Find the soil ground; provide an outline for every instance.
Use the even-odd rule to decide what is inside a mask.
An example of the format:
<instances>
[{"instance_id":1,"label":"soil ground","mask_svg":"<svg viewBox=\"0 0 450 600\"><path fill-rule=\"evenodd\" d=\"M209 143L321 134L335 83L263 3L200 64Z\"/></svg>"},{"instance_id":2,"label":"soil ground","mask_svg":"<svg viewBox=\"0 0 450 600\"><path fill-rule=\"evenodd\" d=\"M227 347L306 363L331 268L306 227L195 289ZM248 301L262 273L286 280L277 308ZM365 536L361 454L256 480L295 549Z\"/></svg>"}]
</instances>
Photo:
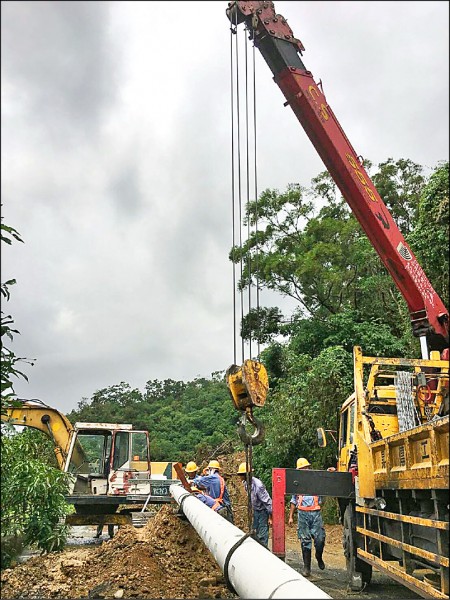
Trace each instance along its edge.
<instances>
[{"instance_id":1,"label":"soil ground","mask_svg":"<svg viewBox=\"0 0 450 600\"><path fill-rule=\"evenodd\" d=\"M237 598L227 589L222 572L190 523L179 517L176 505L164 505L143 528L121 527L112 540L106 535L94 541L95 527L73 528L73 536L64 552L42 556L33 556L23 563L1 573L1 599L19 599L132 598L148 599L159 598ZM320 571L314 561L310 580L335 600L346 598L372 600L381 598L414 599L419 596L374 570L373 583L364 591L357 593L348 591L345 562L342 549L342 529L340 525L325 525L327 538L324 556L326 571ZM247 499L241 483L235 477L226 479L233 505L236 526L247 532ZM300 572L300 546L296 533L296 526L286 527L286 563ZM233 473L244 458L238 454L231 458L219 457L225 472Z\"/></svg>"}]
</instances>

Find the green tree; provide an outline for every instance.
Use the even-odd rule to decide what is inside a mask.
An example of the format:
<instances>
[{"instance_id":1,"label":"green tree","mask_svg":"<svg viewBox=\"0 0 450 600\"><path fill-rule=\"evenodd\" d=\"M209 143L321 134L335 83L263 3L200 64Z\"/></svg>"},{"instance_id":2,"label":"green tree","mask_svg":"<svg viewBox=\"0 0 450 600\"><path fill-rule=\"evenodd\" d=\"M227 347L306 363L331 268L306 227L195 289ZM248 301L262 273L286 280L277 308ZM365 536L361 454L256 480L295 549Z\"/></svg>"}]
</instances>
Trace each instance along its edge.
<instances>
[{"instance_id":1,"label":"green tree","mask_svg":"<svg viewBox=\"0 0 450 600\"><path fill-rule=\"evenodd\" d=\"M337 425L337 412L343 401L352 391L353 383L352 354L340 346L331 346L323 350L315 357L308 354L297 354L289 343L282 347L282 355L281 359L283 374L277 381L276 387L269 392L262 419L266 426L266 438L264 443L254 448L255 464L262 473L266 484L270 486L270 472L273 467L293 467L298 456L307 456L315 468L324 468L336 463L336 449L331 446L323 450L318 448L316 433L318 427L335 430ZM261 356L264 362L266 350Z\"/></svg>"},{"instance_id":2,"label":"green tree","mask_svg":"<svg viewBox=\"0 0 450 600\"><path fill-rule=\"evenodd\" d=\"M149 431L151 459L155 461L177 461L186 462L199 454L209 453L225 442L236 439L236 423L239 416L233 405L223 378L224 373L215 373L210 379L198 378L188 382L176 381L169 379L163 381L151 380L147 382L143 394L138 390L132 390L128 384L123 383L96 391L90 399L83 399L78 405L77 410L71 412L68 417L71 422L99 420L107 422L131 423L135 429L143 429ZM135 401L129 401L133 396Z\"/></svg>"},{"instance_id":3,"label":"green tree","mask_svg":"<svg viewBox=\"0 0 450 600\"><path fill-rule=\"evenodd\" d=\"M382 321L396 337L404 338L404 332L410 332L409 316L406 304L388 272L357 221L340 195L329 173L323 172L313 179L309 190L297 184L290 184L285 191L265 190L258 200L248 203L245 222L253 228L243 246L231 248L230 259L235 263L242 263L243 267L239 286L242 290L257 280L259 285L296 299L300 303L294 319L317 319L325 321L345 310L361 314L360 320L369 322ZM406 159L394 160L390 158L379 166L372 178L401 231L424 258L424 268L444 300L448 297L448 257L443 258L442 248L448 238L448 163L441 166L428 183L424 177L422 167ZM291 336L292 328L277 308L252 309L240 325L244 339L253 338L263 343L272 342L278 335ZM411 341L405 345L411 351L417 346ZM373 166L366 160L369 172ZM432 219L427 219L430 210Z\"/></svg>"},{"instance_id":4,"label":"green tree","mask_svg":"<svg viewBox=\"0 0 450 600\"><path fill-rule=\"evenodd\" d=\"M423 167L408 159L401 159L394 161L391 157L388 160L378 165L378 172L371 177L377 190L387 207L397 225L405 237L416 227L418 214L419 202L426 180L423 174Z\"/></svg>"},{"instance_id":5,"label":"green tree","mask_svg":"<svg viewBox=\"0 0 450 600\"><path fill-rule=\"evenodd\" d=\"M321 208L315 217L313 204L309 198L314 194L314 190L308 192L298 184L290 184L282 194L277 190L265 190L257 201L248 203L246 221L252 226L258 222L258 229L253 231L242 247L233 247L229 258L236 263L243 261L243 273L239 285L242 290L257 277L261 286L277 291L298 301L307 315L320 311L326 314L336 313L348 297L348 290L357 275L353 252L354 243L359 234L358 225L351 217L347 206L340 200L332 201Z\"/></svg>"},{"instance_id":6,"label":"green tree","mask_svg":"<svg viewBox=\"0 0 450 600\"><path fill-rule=\"evenodd\" d=\"M449 306L449 173L449 161L438 164L422 191L418 207L416 225L408 240L421 265L439 296L447 307Z\"/></svg>"},{"instance_id":7,"label":"green tree","mask_svg":"<svg viewBox=\"0 0 450 600\"><path fill-rule=\"evenodd\" d=\"M64 501L69 487L69 475L57 469L52 444L49 439L39 432L27 429L20 433L2 430L1 439L1 454L2 458L1 473L2 497L1 526L2 546L1 567L5 568L11 564L23 546L34 545L44 553L62 550L67 539L68 527L60 521L72 508Z\"/></svg>"},{"instance_id":8,"label":"green tree","mask_svg":"<svg viewBox=\"0 0 450 600\"><path fill-rule=\"evenodd\" d=\"M120 383L109 387L98 390L93 394L91 402L92 406L96 408L103 404L114 402L123 407L132 405L143 400L143 396L139 389L132 389L128 383L120 382Z\"/></svg>"}]
</instances>

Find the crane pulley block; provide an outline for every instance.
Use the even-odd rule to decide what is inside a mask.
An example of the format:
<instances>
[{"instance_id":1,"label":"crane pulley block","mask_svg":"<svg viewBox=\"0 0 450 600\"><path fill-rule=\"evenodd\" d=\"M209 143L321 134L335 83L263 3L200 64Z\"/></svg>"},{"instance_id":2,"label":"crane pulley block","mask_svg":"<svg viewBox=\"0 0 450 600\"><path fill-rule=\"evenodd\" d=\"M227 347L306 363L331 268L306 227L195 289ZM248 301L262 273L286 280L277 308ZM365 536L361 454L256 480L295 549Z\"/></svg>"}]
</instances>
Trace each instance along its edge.
<instances>
[{"instance_id":1,"label":"crane pulley block","mask_svg":"<svg viewBox=\"0 0 450 600\"><path fill-rule=\"evenodd\" d=\"M263 364L255 360L247 359L240 368L238 365L231 365L226 372L226 380L234 405L237 410L244 411L255 406L260 407L264 406L265 401L269 387L267 372Z\"/></svg>"}]
</instances>

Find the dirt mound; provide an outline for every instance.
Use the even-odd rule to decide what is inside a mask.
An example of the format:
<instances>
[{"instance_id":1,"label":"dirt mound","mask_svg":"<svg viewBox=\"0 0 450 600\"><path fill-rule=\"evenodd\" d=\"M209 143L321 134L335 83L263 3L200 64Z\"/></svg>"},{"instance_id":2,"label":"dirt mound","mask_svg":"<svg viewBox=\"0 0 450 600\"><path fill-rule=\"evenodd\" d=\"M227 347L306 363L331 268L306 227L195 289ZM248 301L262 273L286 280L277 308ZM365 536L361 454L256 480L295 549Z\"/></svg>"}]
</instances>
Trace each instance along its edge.
<instances>
[{"instance_id":1,"label":"dirt mound","mask_svg":"<svg viewBox=\"0 0 450 600\"><path fill-rule=\"evenodd\" d=\"M60 554L32 558L25 563L2 573L2 598L181 598L236 598L227 588L220 569L196 532L187 520L177 516L178 509L176 505L164 505L148 522L144 528L121 527L115 537L95 547L69 548ZM241 462L245 461L245 452L240 452L229 455L217 455L231 497L235 525L244 531L248 531L247 496L240 478L233 476Z\"/></svg>"},{"instance_id":2,"label":"dirt mound","mask_svg":"<svg viewBox=\"0 0 450 600\"><path fill-rule=\"evenodd\" d=\"M127 527L120 528L116 536L111 540L105 541L100 547L68 550L60 554L32 558L27 563L2 572L2 598L181 598L231 598L235 597L226 587L221 571L197 534L190 524L176 515L174 507L165 505L142 529Z\"/></svg>"}]
</instances>

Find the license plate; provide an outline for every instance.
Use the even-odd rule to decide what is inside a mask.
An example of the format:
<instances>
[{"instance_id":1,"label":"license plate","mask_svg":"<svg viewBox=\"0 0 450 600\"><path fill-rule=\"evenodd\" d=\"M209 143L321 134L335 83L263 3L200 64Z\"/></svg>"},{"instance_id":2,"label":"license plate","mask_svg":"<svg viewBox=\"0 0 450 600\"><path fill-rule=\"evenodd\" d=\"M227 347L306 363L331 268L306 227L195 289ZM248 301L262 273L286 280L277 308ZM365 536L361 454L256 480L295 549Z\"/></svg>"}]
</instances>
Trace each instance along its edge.
<instances>
[{"instance_id":1,"label":"license plate","mask_svg":"<svg viewBox=\"0 0 450 600\"><path fill-rule=\"evenodd\" d=\"M155 496L168 496L170 495L169 488L169 484L167 485L160 484L154 485L152 482L151 487L151 494Z\"/></svg>"}]
</instances>

